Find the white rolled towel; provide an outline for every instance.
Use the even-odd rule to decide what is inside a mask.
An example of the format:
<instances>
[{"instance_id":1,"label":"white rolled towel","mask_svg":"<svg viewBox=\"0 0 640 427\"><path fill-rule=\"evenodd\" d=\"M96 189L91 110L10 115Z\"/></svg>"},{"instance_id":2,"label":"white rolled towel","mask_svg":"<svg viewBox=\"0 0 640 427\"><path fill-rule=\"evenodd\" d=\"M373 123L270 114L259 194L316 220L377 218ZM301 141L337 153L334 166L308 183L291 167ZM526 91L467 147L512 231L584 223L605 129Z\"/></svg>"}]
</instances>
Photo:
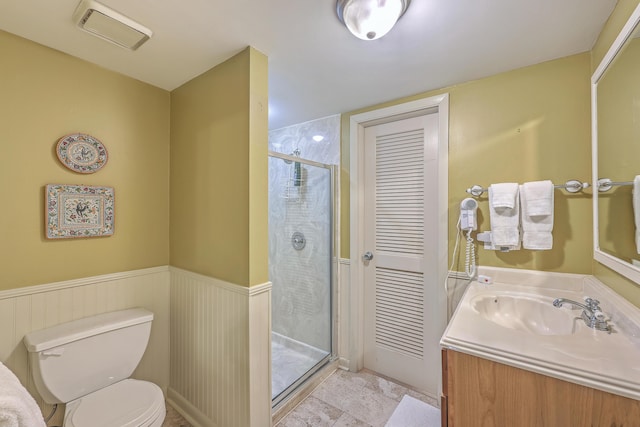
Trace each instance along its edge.
<instances>
[{"instance_id":1,"label":"white rolled towel","mask_svg":"<svg viewBox=\"0 0 640 427\"><path fill-rule=\"evenodd\" d=\"M552 235L554 219L553 210L554 197L553 190L553 184L549 181L547 185L551 185L551 207L550 214L546 215L540 215L540 206L538 198L533 204L536 215L532 215L530 212L529 194L523 184L520 189L520 197L522 216L522 228L523 232L522 243L524 249L535 250L550 250L553 246L553 235Z\"/></svg>"},{"instance_id":2,"label":"white rolled towel","mask_svg":"<svg viewBox=\"0 0 640 427\"><path fill-rule=\"evenodd\" d=\"M14 374L4 364L0 363L0 427L46 427L41 411L33 398L29 393L22 385Z\"/></svg>"},{"instance_id":3,"label":"white rolled towel","mask_svg":"<svg viewBox=\"0 0 640 427\"><path fill-rule=\"evenodd\" d=\"M514 183L516 191L513 195L513 207L511 208L504 206L511 196L504 196L503 190L513 186L509 186L498 184L493 184L488 188L489 200L489 208L491 228L491 239L494 246L511 250L518 249L520 244L520 209L518 185ZM496 199L498 199L498 207L496 204Z\"/></svg>"}]
</instances>

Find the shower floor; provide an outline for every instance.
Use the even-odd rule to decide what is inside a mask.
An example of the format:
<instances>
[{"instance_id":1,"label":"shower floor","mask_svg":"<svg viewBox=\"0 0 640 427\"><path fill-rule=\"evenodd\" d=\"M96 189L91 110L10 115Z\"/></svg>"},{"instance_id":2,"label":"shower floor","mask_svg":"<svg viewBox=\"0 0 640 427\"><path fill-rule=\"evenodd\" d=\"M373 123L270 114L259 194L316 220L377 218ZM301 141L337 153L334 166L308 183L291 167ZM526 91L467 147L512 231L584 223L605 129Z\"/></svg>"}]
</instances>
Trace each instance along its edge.
<instances>
[{"instance_id":1,"label":"shower floor","mask_svg":"<svg viewBox=\"0 0 640 427\"><path fill-rule=\"evenodd\" d=\"M330 353L274 332L272 332L272 399L278 396L287 388L317 364L321 360Z\"/></svg>"}]
</instances>

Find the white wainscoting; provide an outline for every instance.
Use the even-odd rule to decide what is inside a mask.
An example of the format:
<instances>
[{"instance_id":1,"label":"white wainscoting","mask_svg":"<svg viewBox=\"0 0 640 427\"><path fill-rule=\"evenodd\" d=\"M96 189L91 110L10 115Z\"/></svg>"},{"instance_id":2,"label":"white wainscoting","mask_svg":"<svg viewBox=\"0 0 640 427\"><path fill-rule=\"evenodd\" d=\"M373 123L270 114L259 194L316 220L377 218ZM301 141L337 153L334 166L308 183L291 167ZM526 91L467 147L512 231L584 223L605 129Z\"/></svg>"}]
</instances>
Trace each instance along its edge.
<instances>
[{"instance_id":1,"label":"white wainscoting","mask_svg":"<svg viewBox=\"0 0 640 427\"><path fill-rule=\"evenodd\" d=\"M172 405L194 426L240 427L268 427L271 423L271 284L267 283L249 288L171 267L171 371L168 398Z\"/></svg>"},{"instance_id":2,"label":"white wainscoting","mask_svg":"<svg viewBox=\"0 0 640 427\"><path fill-rule=\"evenodd\" d=\"M167 266L90 277L81 279L0 291L0 360L15 373L21 382L35 398L46 416L52 407L44 403L36 391L29 366L27 352L22 342L24 335L32 331L49 327L69 321L105 312L135 307L143 307L155 313L149 344L144 356L133 377L154 382L166 391L169 383L169 270ZM61 425L61 416L64 411L60 409L53 421Z\"/></svg>"}]
</instances>

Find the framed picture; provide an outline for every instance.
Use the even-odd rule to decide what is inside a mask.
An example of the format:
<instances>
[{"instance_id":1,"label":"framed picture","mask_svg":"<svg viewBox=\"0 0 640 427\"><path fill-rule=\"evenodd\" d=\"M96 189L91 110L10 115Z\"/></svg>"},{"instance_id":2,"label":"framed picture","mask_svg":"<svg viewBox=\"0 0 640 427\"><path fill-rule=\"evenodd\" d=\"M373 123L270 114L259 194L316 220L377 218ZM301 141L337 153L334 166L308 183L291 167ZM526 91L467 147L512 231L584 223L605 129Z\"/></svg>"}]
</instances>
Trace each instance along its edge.
<instances>
[{"instance_id":1,"label":"framed picture","mask_svg":"<svg viewBox=\"0 0 640 427\"><path fill-rule=\"evenodd\" d=\"M110 187L104 187L73 185L49 184L46 188L46 238L51 239L97 237L113 235L114 230L114 189Z\"/></svg>"}]
</instances>

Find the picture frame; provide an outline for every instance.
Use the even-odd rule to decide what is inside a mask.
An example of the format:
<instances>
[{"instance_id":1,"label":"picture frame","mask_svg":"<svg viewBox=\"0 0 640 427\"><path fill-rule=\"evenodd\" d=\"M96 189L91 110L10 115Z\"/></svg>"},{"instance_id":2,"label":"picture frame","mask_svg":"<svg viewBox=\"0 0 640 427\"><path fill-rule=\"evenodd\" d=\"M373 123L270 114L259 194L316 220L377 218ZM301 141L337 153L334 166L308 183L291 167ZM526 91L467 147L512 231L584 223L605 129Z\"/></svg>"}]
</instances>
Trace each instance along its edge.
<instances>
[{"instance_id":1,"label":"picture frame","mask_svg":"<svg viewBox=\"0 0 640 427\"><path fill-rule=\"evenodd\" d=\"M48 184L45 189L45 201L46 239L55 239L101 237L113 235L114 231L114 206L115 196L113 187L106 187L79 185Z\"/></svg>"}]
</instances>

